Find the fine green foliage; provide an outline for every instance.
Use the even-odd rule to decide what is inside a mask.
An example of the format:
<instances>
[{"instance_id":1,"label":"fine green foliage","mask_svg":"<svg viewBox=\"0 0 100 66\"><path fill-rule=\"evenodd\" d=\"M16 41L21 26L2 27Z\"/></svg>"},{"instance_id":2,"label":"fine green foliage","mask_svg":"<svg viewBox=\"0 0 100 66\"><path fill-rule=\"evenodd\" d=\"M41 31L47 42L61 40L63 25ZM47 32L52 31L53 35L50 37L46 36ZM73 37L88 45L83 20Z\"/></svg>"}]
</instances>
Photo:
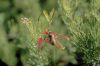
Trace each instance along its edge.
<instances>
[{"instance_id":1,"label":"fine green foliage","mask_svg":"<svg viewBox=\"0 0 100 66\"><path fill-rule=\"evenodd\" d=\"M65 23L68 27L72 35L73 44L76 46L77 50L77 52L83 54L82 56L83 62L82 61L83 65L84 66L84 65L89 66L99 66L100 64L100 37L99 39L100 35L100 19L99 21L100 15L99 17L100 13L99 11L100 7L98 4L100 3L100 0L89 0L91 1L83 0L79 0L81 1L76 0L72 1L74 0L62 0L64 1L59 0L59 4L62 11L62 13L66 14L64 15L62 15L62 19L63 19Z\"/></svg>"}]
</instances>

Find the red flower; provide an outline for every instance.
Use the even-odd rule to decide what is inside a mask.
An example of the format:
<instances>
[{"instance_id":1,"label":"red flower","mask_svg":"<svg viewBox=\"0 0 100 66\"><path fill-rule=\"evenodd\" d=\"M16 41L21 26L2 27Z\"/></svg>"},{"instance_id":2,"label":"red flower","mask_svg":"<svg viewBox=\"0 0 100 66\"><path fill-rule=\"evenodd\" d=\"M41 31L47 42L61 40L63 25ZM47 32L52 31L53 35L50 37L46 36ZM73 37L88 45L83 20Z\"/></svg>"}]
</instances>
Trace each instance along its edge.
<instances>
[{"instance_id":1,"label":"red flower","mask_svg":"<svg viewBox=\"0 0 100 66\"><path fill-rule=\"evenodd\" d=\"M48 31L44 31L44 32L41 33L47 35L48 35L49 32Z\"/></svg>"},{"instance_id":2,"label":"red flower","mask_svg":"<svg viewBox=\"0 0 100 66\"><path fill-rule=\"evenodd\" d=\"M40 36L37 40L37 46L40 47L41 47L43 42L43 38L41 37Z\"/></svg>"}]
</instances>

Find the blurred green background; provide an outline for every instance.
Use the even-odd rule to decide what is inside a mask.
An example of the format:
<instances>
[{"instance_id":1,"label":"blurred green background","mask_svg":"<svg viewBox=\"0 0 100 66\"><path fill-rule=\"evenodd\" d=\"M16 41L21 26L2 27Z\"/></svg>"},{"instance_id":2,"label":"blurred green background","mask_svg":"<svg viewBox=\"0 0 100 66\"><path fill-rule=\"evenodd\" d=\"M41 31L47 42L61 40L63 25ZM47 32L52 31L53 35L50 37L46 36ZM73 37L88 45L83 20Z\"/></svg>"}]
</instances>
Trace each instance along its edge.
<instances>
[{"instance_id":1,"label":"blurred green background","mask_svg":"<svg viewBox=\"0 0 100 66\"><path fill-rule=\"evenodd\" d=\"M27 47L28 44L31 44L27 41L32 39L29 37L29 33L26 27L24 27L21 25L20 24L20 19L23 17L32 18L30 19L35 21L32 21L34 25L37 31L38 30L46 30L44 29L38 29L42 27L41 26L39 27L37 28L37 27L38 24L35 24L36 21L38 21L38 19L41 19L41 14L43 10L46 10L48 13L52 11L52 9L58 10L56 9L58 9L58 5L57 0L0 0L0 31L1 29L0 34L0 61L1 65L0 66L5 66L3 65L8 66L6 65L11 66L39 66L37 65L44 66L46 63L46 65L53 66L54 64L56 65L61 63L61 65L63 64L67 64L69 61L69 59L67 63L67 59L64 61L60 61L60 56L64 55L66 59L67 55L69 57L65 51L64 52L60 51L58 53L58 57L55 52L57 51L54 52L54 49L52 50L48 50L52 52L46 53L48 52L44 48L44 51L42 53L44 52L44 55L45 53L48 54L53 52L54 53L55 53L55 54L52 55L52 59L50 55L50 58L49 60L48 57L42 56L46 59L48 59L47 61L43 61L43 59L41 62L41 59L37 58L37 61L33 60L29 61L30 65L26 62L28 62L27 58L29 54L27 53L29 53L29 49ZM63 22L61 22L60 17L60 20L57 12L55 16L55 21L52 25L50 29L50 26L49 29L53 30L51 31L60 32L66 34L66 30L67 31ZM54 62L53 60L53 57L54 55L57 56L56 61L54 58ZM43 21L47 22L47 20L46 19L42 19L42 21L40 20L42 23ZM72 54L71 58L75 60ZM46 25L47 26L44 22L42 25L42 26ZM33 55L31 58L35 59ZM38 64L33 64L35 62ZM49 56L49 55L45 55L47 56ZM38 54L37 56L39 57ZM26 30L26 34L25 32ZM40 15L40 18L39 17ZM60 29L57 29L58 28ZM58 58L58 61L57 59ZM40 63L39 61L40 60Z\"/></svg>"}]
</instances>

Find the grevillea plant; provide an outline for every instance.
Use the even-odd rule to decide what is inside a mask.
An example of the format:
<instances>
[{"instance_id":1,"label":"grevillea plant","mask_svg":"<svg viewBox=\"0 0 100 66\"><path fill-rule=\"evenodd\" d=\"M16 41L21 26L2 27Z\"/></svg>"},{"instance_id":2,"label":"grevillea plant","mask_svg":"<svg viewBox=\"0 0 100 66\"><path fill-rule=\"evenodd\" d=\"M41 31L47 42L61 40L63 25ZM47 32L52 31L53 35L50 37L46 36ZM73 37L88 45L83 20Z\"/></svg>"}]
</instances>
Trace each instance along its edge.
<instances>
[{"instance_id":1,"label":"grevillea plant","mask_svg":"<svg viewBox=\"0 0 100 66\"><path fill-rule=\"evenodd\" d=\"M37 65L37 66L40 65L40 66L43 66L48 64L48 59L45 58L48 56L46 52L48 51L48 49L46 50L42 50L40 46L42 45L42 42L43 42L43 38L41 37L42 35L41 35L41 29L43 29L43 28L40 29L39 27L41 26L41 23L38 22L34 22L35 24L32 24L32 22L28 18L25 17L25 18L21 18L23 25L27 27L27 30L28 30L29 34L28 37L25 38L28 38L27 40L29 40L29 42L27 43L27 46L29 51L29 54L27 58L28 58L27 61L25 61L25 65L27 66L27 65ZM29 38L28 37L29 37ZM26 42L27 42L27 41Z\"/></svg>"},{"instance_id":2,"label":"grevillea plant","mask_svg":"<svg viewBox=\"0 0 100 66\"><path fill-rule=\"evenodd\" d=\"M99 3L100 5L100 0L60 0L58 1L59 3L60 10L62 17L62 18L64 22L68 27L72 35L72 42L77 48L78 57L81 58L81 63L79 60L79 64L81 64L83 66L100 66L100 18L99 20L100 16L100 8Z\"/></svg>"}]
</instances>

